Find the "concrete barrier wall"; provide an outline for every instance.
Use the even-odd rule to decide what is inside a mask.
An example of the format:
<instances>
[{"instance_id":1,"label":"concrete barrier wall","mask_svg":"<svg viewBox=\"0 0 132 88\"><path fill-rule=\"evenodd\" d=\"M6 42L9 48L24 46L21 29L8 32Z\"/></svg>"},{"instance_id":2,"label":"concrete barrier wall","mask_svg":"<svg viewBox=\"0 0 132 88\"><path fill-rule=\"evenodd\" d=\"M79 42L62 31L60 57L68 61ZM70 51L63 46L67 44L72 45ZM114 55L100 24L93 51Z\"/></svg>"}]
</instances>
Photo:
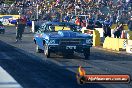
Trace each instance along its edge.
<instances>
[{"instance_id":1,"label":"concrete barrier wall","mask_svg":"<svg viewBox=\"0 0 132 88\"><path fill-rule=\"evenodd\" d=\"M127 39L132 40L132 31L127 31Z\"/></svg>"},{"instance_id":2,"label":"concrete barrier wall","mask_svg":"<svg viewBox=\"0 0 132 88\"><path fill-rule=\"evenodd\" d=\"M100 46L101 44L100 35L99 31L95 30L93 32L93 46Z\"/></svg>"},{"instance_id":3,"label":"concrete barrier wall","mask_svg":"<svg viewBox=\"0 0 132 88\"><path fill-rule=\"evenodd\" d=\"M126 48L126 52L128 53L132 53L132 46L131 45L127 45Z\"/></svg>"},{"instance_id":4,"label":"concrete barrier wall","mask_svg":"<svg viewBox=\"0 0 132 88\"><path fill-rule=\"evenodd\" d=\"M132 53L132 40L128 40L127 42L126 49L127 54L128 53Z\"/></svg>"},{"instance_id":5,"label":"concrete barrier wall","mask_svg":"<svg viewBox=\"0 0 132 88\"><path fill-rule=\"evenodd\" d=\"M119 51L126 48L126 45L127 39L114 38L110 37L106 37L104 43L103 44L103 48L114 50Z\"/></svg>"},{"instance_id":6,"label":"concrete barrier wall","mask_svg":"<svg viewBox=\"0 0 132 88\"><path fill-rule=\"evenodd\" d=\"M100 35L100 37L103 37L103 28L95 28L95 30L99 31Z\"/></svg>"}]
</instances>

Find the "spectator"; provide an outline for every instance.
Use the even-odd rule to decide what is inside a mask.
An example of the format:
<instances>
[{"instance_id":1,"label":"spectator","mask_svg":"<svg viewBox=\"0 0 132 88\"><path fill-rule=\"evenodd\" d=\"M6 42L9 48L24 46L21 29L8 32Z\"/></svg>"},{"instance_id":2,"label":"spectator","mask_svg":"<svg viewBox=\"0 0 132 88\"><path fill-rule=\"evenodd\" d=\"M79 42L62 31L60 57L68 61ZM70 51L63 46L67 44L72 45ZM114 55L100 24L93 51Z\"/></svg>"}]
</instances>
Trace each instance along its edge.
<instances>
[{"instance_id":1,"label":"spectator","mask_svg":"<svg viewBox=\"0 0 132 88\"><path fill-rule=\"evenodd\" d=\"M132 31L132 15L130 19L127 23L129 30L130 31Z\"/></svg>"},{"instance_id":2,"label":"spectator","mask_svg":"<svg viewBox=\"0 0 132 88\"><path fill-rule=\"evenodd\" d=\"M113 22L115 25L117 17L117 13L114 13L113 16Z\"/></svg>"},{"instance_id":3,"label":"spectator","mask_svg":"<svg viewBox=\"0 0 132 88\"><path fill-rule=\"evenodd\" d=\"M48 12L44 17L43 20L52 21L51 13Z\"/></svg>"},{"instance_id":4,"label":"spectator","mask_svg":"<svg viewBox=\"0 0 132 88\"><path fill-rule=\"evenodd\" d=\"M42 23L46 22L41 19L40 19L36 21L35 22L35 32L37 32L41 26L42 24Z\"/></svg>"},{"instance_id":5,"label":"spectator","mask_svg":"<svg viewBox=\"0 0 132 88\"><path fill-rule=\"evenodd\" d=\"M121 38L121 34L123 29L123 23L119 24L121 25L118 24L116 28L114 30L113 35L114 33L114 38Z\"/></svg>"},{"instance_id":6,"label":"spectator","mask_svg":"<svg viewBox=\"0 0 132 88\"><path fill-rule=\"evenodd\" d=\"M108 37L107 36L111 37L111 33L110 22L109 24L108 20L105 20L103 25L103 29L104 37Z\"/></svg>"},{"instance_id":7,"label":"spectator","mask_svg":"<svg viewBox=\"0 0 132 88\"><path fill-rule=\"evenodd\" d=\"M123 12L119 21L121 23L122 23L126 24L128 20L128 18L126 12Z\"/></svg>"},{"instance_id":8,"label":"spectator","mask_svg":"<svg viewBox=\"0 0 132 88\"><path fill-rule=\"evenodd\" d=\"M26 25L26 21L25 17L21 17L17 20L17 24L16 35L16 41L17 43L19 39L21 42L22 38L22 35L24 31Z\"/></svg>"},{"instance_id":9,"label":"spectator","mask_svg":"<svg viewBox=\"0 0 132 88\"><path fill-rule=\"evenodd\" d=\"M70 20L70 18L67 13L67 17L66 15L64 19L65 22L69 22Z\"/></svg>"},{"instance_id":10,"label":"spectator","mask_svg":"<svg viewBox=\"0 0 132 88\"><path fill-rule=\"evenodd\" d=\"M79 18L80 17L76 17L75 24L80 25L81 25Z\"/></svg>"}]
</instances>

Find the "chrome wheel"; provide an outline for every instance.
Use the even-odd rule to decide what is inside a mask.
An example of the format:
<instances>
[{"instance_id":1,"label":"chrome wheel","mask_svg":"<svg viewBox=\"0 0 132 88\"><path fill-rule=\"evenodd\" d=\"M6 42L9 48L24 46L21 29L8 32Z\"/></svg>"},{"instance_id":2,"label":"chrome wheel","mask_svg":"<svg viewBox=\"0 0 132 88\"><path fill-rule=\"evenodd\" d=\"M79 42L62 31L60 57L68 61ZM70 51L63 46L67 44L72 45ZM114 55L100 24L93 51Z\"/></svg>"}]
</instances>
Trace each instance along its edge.
<instances>
[{"instance_id":1,"label":"chrome wheel","mask_svg":"<svg viewBox=\"0 0 132 88\"><path fill-rule=\"evenodd\" d=\"M48 45L45 45L44 48L44 53L47 58L51 57L50 56L50 51Z\"/></svg>"}]
</instances>

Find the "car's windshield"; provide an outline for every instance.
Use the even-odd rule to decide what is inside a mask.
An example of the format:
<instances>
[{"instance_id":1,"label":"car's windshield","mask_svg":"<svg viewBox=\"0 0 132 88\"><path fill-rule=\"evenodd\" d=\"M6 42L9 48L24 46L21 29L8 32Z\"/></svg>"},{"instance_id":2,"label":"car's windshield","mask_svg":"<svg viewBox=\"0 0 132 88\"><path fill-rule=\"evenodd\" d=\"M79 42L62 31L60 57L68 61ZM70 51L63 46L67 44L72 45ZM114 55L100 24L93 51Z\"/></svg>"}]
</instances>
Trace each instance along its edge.
<instances>
[{"instance_id":1,"label":"car's windshield","mask_svg":"<svg viewBox=\"0 0 132 88\"><path fill-rule=\"evenodd\" d=\"M45 26L47 27L45 29L50 31L53 32L61 30L68 30L77 31L78 28L79 30L80 26L73 24L57 24L59 25L55 24L49 24Z\"/></svg>"},{"instance_id":2,"label":"car's windshield","mask_svg":"<svg viewBox=\"0 0 132 88\"><path fill-rule=\"evenodd\" d=\"M71 27L69 26L55 25L49 25L47 26L49 29L49 31L53 31L54 33L54 31L65 30L71 30Z\"/></svg>"}]
</instances>

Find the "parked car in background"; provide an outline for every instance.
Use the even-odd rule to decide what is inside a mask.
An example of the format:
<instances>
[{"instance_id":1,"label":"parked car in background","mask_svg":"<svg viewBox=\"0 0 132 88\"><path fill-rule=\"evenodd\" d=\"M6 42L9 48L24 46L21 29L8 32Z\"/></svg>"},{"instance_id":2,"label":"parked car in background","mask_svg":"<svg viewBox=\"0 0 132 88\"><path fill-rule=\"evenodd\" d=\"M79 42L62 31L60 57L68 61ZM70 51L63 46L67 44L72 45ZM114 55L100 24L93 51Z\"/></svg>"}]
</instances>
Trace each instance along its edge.
<instances>
[{"instance_id":1,"label":"parked car in background","mask_svg":"<svg viewBox=\"0 0 132 88\"><path fill-rule=\"evenodd\" d=\"M86 34L83 34L78 31L76 27L75 29L72 24L71 26L70 23L66 22L47 22L43 24L42 25L39 29L34 36L34 41L36 45L36 52L39 52L44 51L45 56L48 58L51 56L51 53L55 53L59 52L63 54L65 56L71 56L75 53L73 52L83 53L86 59L88 59L90 55L90 47L92 47L92 37Z\"/></svg>"},{"instance_id":2,"label":"parked car in background","mask_svg":"<svg viewBox=\"0 0 132 88\"><path fill-rule=\"evenodd\" d=\"M17 25L17 19L13 20L11 20L10 23L15 25L16 23ZM27 21L26 25L29 26L33 25L32 24L32 21L28 20Z\"/></svg>"}]
</instances>

